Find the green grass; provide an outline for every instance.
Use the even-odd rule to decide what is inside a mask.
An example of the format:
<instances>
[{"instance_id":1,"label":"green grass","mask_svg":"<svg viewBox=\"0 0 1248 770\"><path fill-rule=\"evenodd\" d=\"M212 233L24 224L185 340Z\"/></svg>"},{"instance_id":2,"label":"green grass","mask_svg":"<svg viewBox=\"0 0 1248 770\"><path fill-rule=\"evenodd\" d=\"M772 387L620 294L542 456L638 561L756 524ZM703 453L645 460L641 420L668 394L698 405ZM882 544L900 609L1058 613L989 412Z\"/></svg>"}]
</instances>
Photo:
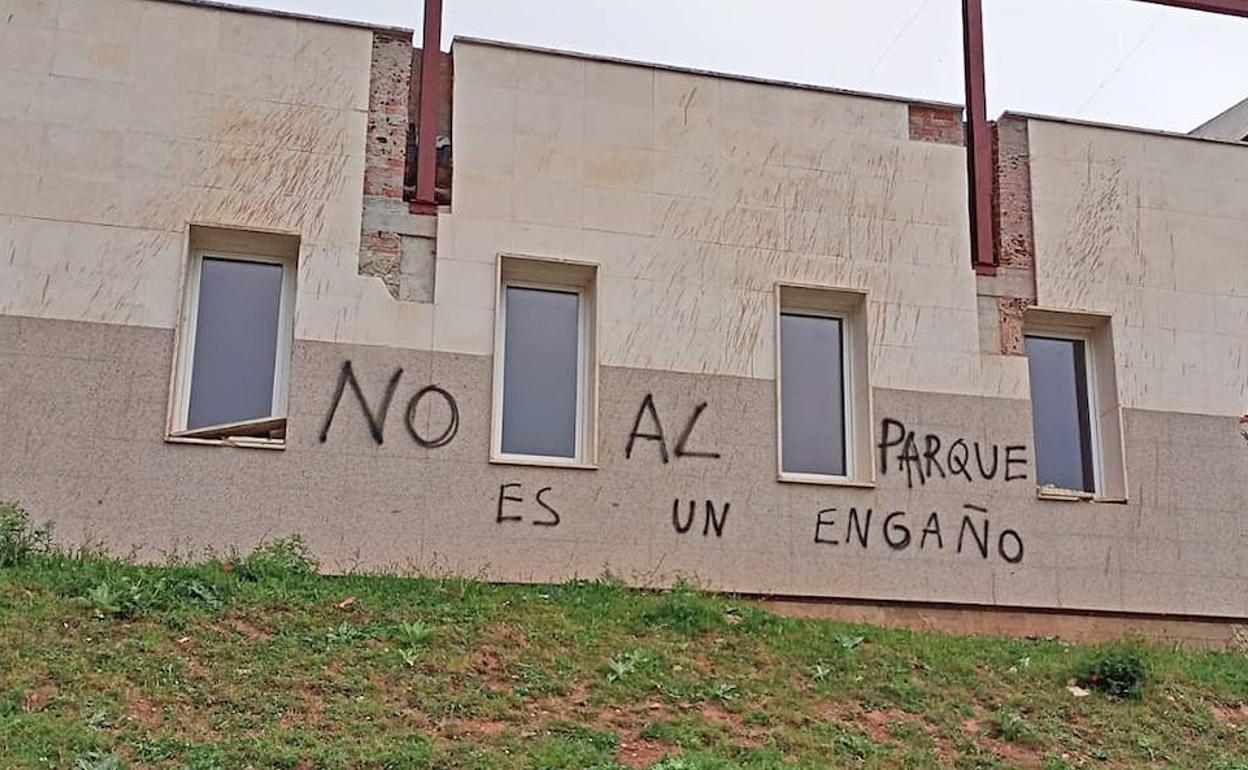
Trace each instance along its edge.
<instances>
[{"instance_id":1,"label":"green grass","mask_svg":"<svg viewBox=\"0 0 1248 770\"><path fill-rule=\"evenodd\" d=\"M453 768L536 770L712 770L802 768L1204 768L1248 770L1248 659L1232 653L1198 653L1130 643L1088 648L1049 641L955 637L778 617L745 602L705 595L685 587L657 595L629 590L610 580L531 587L374 575L321 577L298 541L282 541L253 555L158 567L138 566L88 553L70 556L35 547L0 569L0 768L233 770L237 768ZM1138 697L1072 696L1066 685L1129 654L1147 674Z\"/></svg>"}]
</instances>

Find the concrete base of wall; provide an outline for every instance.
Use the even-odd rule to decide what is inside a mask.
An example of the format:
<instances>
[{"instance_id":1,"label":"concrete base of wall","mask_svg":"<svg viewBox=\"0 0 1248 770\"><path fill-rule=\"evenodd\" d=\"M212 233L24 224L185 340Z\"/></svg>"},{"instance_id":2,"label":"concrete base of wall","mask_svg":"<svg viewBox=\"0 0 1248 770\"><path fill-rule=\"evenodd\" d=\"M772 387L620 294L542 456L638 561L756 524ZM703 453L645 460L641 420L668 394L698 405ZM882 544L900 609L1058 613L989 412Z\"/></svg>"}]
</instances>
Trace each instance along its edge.
<instances>
[{"instance_id":1,"label":"concrete base of wall","mask_svg":"<svg viewBox=\"0 0 1248 770\"><path fill-rule=\"evenodd\" d=\"M823 619L940 633L1034 638L1055 637L1071 642L1088 643L1131 637L1178 644L1188 648L1248 651L1248 624L1233 620L1173 616L1031 610L1015 608L892 602L875 602L859 600L768 598L763 605L769 610L788 617Z\"/></svg>"}]
</instances>

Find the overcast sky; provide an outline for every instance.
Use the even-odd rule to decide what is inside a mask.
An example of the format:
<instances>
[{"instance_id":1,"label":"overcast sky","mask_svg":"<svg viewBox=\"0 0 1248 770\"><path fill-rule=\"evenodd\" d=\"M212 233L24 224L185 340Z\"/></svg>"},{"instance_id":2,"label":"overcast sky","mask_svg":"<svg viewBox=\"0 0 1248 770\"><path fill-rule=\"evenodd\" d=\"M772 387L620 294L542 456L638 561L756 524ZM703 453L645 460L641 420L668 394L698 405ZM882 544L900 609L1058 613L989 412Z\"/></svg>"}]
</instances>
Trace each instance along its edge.
<instances>
[{"instance_id":1,"label":"overcast sky","mask_svg":"<svg viewBox=\"0 0 1248 770\"><path fill-rule=\"evenodd\" d=\"M444 47L458 34L667 64L961 103L960 0L445 0ZM1130 0L985 0L990 114L1014 110L1186 132L1248 95L1248 21L1168 8ZM234 0L245 4L420 29L422 0Z\"/></svg>"}]
</instances>

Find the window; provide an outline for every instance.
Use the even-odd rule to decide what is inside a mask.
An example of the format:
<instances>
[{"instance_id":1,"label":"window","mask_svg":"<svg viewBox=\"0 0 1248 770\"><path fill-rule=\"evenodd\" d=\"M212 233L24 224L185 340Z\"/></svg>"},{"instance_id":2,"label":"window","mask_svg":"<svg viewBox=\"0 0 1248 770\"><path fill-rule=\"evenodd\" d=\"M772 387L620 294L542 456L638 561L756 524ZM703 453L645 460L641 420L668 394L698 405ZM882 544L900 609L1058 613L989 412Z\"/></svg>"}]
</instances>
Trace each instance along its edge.
<instances>
[{"instance_id":1,"label":"window","mask_svg":"<svg viewBox=\"0 0 1248 770\"><path fill-rule=\"evenodd\" d=\"M281 445L285 437L292 334L292 311L294 288L294 251L289 257L273 253L273 245L289 247L298 240L255 233L257 241L249 245L247 235L194 227L177 365L170 438L218 443L265 443ZM256 251L234 250L259 245Z\"/></svg>"},{"instance_id":2,"label":"window","mask_svg":"<svg viewBox=\"0 0 1248 770\"><path fill-rule=\"evenodd\" d=\"M1090 493L1097 492L1097 466L1093 419L1093 396L1088 379L1089 360L1086 339L1028 335L1025 340L1030 376L1037 480L1040 485Z\"/></svg>"},{"instance_id":3,"label":"window","mask_svg":"<svg viewBox=\"0 0 1248 770\"><path fill-rule=\"evenodd\" d=\"M848 369L844 358L843 319L839 317L781 312L781 340L782 468L784 472L847 477L846 450L845 378Z\"/></svg>"},{"instance_id":4,"label":"window","mask_svg":"<svg viewBox=\"0 0 1248 770\"><path fill-rule=\"evenodd\" d=\"M496 345L494 459L506 461L566 464L588 464L594 462L594 377L593 266L504 256L500 261L500 290Z\"/></svg>"},{"instance_id":5,"label":"window","mask_svg":"<svg viewBox=\"0 0 1248 770\"><path fill-rule=\"evenodd\" d=\"M1110 319L1102 316L1033 309L1026 314L1024 339L1030 382L1036 480L1041 497L1125 501L1127 488Z\"/></svg>"},{"instance_id":6,"label":"window","mask_svg":"<svg viewBox=\"0 0 1248 770\"><path fill-rule=\"evenodd\" d=\"M869 393L866 350L865 295L846 291L793 286L778 287L777 401L778 405L778 461L780 480L819 483L872 483L874 468L869 458L871 449Z\"/></svg>"}]
</instances>

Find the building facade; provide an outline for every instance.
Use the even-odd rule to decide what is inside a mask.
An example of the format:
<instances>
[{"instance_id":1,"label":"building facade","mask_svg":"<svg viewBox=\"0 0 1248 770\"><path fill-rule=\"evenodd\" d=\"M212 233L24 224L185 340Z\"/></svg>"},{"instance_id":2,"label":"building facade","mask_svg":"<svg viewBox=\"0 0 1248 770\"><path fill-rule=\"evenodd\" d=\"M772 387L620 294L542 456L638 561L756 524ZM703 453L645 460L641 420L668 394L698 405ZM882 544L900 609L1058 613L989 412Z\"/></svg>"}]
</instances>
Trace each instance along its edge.
<instances>
[{"instance_id":1,"label":"building facade","mask_svg":"<svg viewBox=\"0 0 1248 770\"><path fill-rule=\"evenodd\" d=\"M0 494L55 522L61 540L92 538L152 560L172 551L249 547L299 532L333 571L380 567L512 581L558 581L611 573L637 585L665 585L684 575L716 590L886 606L1079 614L1212 624L1232 635L1248 613L1248 449L1238 427L1248 396L1248 147L1241 143L1011 114L996 123L998 271L978 276L970 264L961 108L457 39L447 65L453 93L443 112L447 201L434 213L414 213L403 198L413 103L411 33L194 3L139 0L20 2L0 39Z\"/></svg>"}]
</instances>

